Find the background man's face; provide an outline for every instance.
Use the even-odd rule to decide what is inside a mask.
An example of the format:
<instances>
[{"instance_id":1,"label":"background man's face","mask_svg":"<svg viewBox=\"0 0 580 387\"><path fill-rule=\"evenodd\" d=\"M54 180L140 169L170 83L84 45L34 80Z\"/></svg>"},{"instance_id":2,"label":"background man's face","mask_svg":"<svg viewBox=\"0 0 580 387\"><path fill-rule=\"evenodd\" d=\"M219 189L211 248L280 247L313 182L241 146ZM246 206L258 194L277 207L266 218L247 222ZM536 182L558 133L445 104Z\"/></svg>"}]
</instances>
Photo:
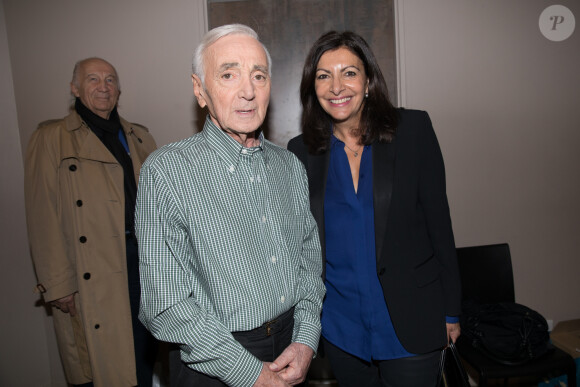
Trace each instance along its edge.
<instances>
[{"instance_id":1,"label":"background man's face","mask_svg":"<svg viewBox=\"0 0 580 387\"><path fill-rule=\"evenodd\" d=\"M268 72L268 66L266 54L261 45L257 40L245 35L228 35L218 40L207 48L204 62L205 76L205 91L201 86L199 79L194 74L194 88L195 94L201 107L208 107L211 120L219 127L238 141L240 136L253 133L260 127L264 120L269 102L271 82Z\"/></svg>"},{"instance_id":2,"label":"background man's face","mask_svg":"<svg viewBox=\"0 0 580 387\"><path fill-rule=\"evenodd\" d=\"M116 105L120 94L117 75L113 67L106 62L97 59L93 59L81 63L76 81L71 84L71 90L74 96L78 97L87 108L97 115L103 118L108 119L111 112Z\"/></svg>"}]
</instances>

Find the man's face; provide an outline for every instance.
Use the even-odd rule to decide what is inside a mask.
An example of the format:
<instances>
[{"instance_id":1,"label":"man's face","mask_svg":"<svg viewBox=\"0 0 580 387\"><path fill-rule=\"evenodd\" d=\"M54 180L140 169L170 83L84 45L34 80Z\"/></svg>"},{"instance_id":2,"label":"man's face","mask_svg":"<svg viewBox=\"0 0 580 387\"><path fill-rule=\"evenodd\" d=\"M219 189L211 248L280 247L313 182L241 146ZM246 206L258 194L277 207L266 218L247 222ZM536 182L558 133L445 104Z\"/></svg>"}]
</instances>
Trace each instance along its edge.
<instances>
[{"instance_id":1,"label":"man's face","mask_svg":"<svg viewBox=\"0 0 580 387\"><path fill-rule=\"evenodd\" d=\"M95 114L103 118L108 119L111 112L117 104L120 93L117 75L113 67L106 62L98 59L90 59L80 64L77 79L71 85L71 90L74 96L79 98L85 106Z\"/></svg>"},{"instance_id":2,"label":"man's face","mask_svg":"<svg viewBox=\"0 0 580 387\"><path fill-rule=\"evenodd\" d=\"M239 142L245 145L246 138L257 130L264 121L269 102L271 82L268 72L268 64L266 54L260 43L249 36L236 34L222 37L206 49L204 65L205 74L205 90L201 84L201 80L193 74L194 92L201 108L207 106L211 120L220 128Z\"/></svg>"}]
</instances>

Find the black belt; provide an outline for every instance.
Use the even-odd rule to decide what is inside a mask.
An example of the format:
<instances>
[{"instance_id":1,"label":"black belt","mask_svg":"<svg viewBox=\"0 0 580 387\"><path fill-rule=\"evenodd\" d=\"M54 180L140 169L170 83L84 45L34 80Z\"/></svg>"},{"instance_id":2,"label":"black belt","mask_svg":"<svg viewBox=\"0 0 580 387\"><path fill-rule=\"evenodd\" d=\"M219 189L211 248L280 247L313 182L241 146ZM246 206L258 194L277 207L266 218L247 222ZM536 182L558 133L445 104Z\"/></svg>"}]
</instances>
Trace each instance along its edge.
<instances>
[{"instance_id":1,"label":"black belt","mask_svg":"<svg viewBox=\"0 0 580 387\"><path fill-rule=\"evenodd\" d=\"M291 309L285 312L274 319L266 322L259 327L248 331L240 331L232 333L235 338L237 336L240 337L256 335L261 335L270 336L280 331L289 325L294 323L294 306Z\"/></svg>"}]
</instances>

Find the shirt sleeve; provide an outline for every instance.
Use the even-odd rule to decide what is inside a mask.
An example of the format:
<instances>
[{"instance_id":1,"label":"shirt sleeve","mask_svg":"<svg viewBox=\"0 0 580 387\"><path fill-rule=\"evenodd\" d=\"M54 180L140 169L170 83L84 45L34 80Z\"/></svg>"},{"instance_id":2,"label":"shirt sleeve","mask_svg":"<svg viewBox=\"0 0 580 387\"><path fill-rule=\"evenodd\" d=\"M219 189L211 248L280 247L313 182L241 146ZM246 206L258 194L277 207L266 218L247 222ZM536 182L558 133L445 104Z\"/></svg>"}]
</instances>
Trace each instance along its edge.
<instances>
[{"instance_id":1,"label":"shirt sleeve","mask_svg":"<svg viewBox=\"0 0 580 387\"><path fill-rule=\"evenodd\" d=\"M293 157L295 164L296 175L298 180L295 185L297 189L297 201L299 205L299 210L302 215L303 225L303 241L300 268L300 298L296 306L294 315L295 323L293 335L293 341L307 345L316 353L321 330L320 317L322 306L322 301L325 294L325 287L321 277L322 273L322 259L319 235L316 222L310 210L307 175L303 166L297 158Z\"/></svg>"},{"instance_id":2,"label":"shirt sleeve","mask_svg":"<svg viewBox=\"0 0 580 387\"><path fill-rule=\"evenodd\" d=\"M146 162L141 170L136 207L136 234L139 242L140 270L142 292L141 296L140 319L158 340L180 344L182 360L195 370L218 378L228 385L243 386L252 386L261 372L262 362L252 355L235 340L227 328L213 315L200 305L193 296L193 284L204 279L197 276L192 262L197 254L191 243L190 232L184 219L184 209L179 207L179 197L176 193L176 185L158 169Z\"/></svg>"}]
</instances>

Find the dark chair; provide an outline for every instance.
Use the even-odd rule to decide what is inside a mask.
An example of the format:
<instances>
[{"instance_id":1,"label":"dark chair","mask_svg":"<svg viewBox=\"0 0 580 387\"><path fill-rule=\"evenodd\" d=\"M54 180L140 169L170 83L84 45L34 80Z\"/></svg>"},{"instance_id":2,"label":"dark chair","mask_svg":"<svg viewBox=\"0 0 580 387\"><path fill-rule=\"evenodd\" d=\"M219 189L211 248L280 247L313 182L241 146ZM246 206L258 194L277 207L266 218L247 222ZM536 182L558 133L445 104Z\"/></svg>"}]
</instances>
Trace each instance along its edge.
<instances>
[{"instance_id":1,"label":"dark chair","mask_svg":"<svg viewBox=\"0 0 580 387\"><path fill-rule=\"evenodd\" d=\"M463 300L472 300L482 303L515 302L514 282L510 252L508 244L491 245L457 248L459 268L462 286L462 294ZM535 377L556 376L567 373L569 387L576 387L576 367L574 359L567 353L557 348L540 357L522 365L507 365L501 364L485 356L472 347L463 335L457 342L457 347L461 356L479 375L479 386L487 386L488 379L502 378L506 386L509 378L520 377Z\"/></svg>"}]
</instances>

